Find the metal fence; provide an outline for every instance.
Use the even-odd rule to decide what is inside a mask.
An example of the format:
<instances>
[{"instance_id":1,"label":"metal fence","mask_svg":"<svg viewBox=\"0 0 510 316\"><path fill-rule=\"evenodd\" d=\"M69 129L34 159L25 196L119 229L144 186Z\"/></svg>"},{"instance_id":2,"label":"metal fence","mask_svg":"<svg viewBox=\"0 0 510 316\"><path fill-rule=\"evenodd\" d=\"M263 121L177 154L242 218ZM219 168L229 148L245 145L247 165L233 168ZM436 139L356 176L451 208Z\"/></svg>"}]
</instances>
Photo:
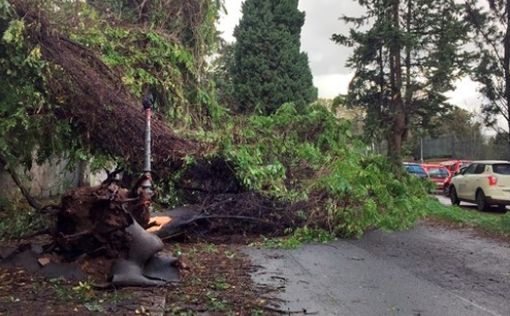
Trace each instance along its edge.
<instances>
[{"instance_id":1,"label":"metal fence","mask_svg":"<svg viewBox=\"0 0 510 316\"><path fill-rule=\"evenodd\" d=\"M498 160L510 160L510 146L506 143L497 143L486 137L478 135L468 136L460 138L453 135L449 135L436 138L422 138L422 144L418 144L413 152L413 156L417 158L421 157L423 154L423 159L444 158L478 160L485 160L489 159Z\"/></svg>"}]
</instances>

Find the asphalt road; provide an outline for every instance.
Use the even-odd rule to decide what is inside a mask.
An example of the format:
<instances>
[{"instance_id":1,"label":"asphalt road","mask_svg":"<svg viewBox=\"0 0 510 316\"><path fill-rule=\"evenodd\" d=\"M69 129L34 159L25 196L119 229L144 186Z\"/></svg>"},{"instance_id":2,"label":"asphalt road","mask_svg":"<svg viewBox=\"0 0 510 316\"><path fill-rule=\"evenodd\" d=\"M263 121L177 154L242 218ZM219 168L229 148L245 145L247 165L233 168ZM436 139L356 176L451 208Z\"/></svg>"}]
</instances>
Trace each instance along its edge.
<instances>
[{"instance_id":1,"label":"asphalt road","mask_svg":"<svg viewBox=\"0 0 510 316\"><path fill-rule=\"evenodd\" d=\"M449 206L451 206L450 198L443 195L435 195L435 197L439 200L441 204ZM477 209L476 204L471 203L467 202L461 202L460 206L467 209L477 211ZM502 212L492 211L487 211L490 213L502 215L503 214ZM507 205L507 211L509 207Z\"/></svg>"},{"instance_id":2,"label":"asphalt road","mask_svg":"<svg viewBox=\"0 0 510 316\"><path fill-rule=\"evenodd\" d=\"M247 252L251 257L254 264L263 267L252 275L256 282L280 288L278 296L283 302L280 309L294 313L299 311L319 315L479 315L510 315L510 248L508 244L479 237L469 230L451 231L422 222L413 230L402 232L386 233L377 231L369 233L361 240L340 240L326 244L310 244L295 250L276 250L248 248Z\"/></svg>"},{"instance_id":3,"label":"asphalt road","mask_svg":"<svg viewBox=\"0 0 510 316\"><path fill-rule=\"evenodd\" d=\"M441 204L449 206L451 205L451 202L449 197L442 195L435 195L435 196L439 201ZM475 204L471 204L467 203L471 206L476 207L476 205ZM463 202L460 204L465 205L467 205Z\"/></svg>"}]
</instances>

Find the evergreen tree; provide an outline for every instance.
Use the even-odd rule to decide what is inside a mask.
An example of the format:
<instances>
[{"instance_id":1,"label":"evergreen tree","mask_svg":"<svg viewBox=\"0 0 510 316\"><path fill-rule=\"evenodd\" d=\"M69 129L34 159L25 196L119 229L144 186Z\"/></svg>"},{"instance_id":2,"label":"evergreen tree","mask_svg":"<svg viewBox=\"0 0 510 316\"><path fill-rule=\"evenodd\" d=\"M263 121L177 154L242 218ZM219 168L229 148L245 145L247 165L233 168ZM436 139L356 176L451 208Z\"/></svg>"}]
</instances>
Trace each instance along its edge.
<instances>
[{"instance_id":1,"label":"evergreen tree","mask_svg":"<svg viewBox=\"0 0 510 316\"><path fill-rule=\"evenodd\" d=\"M305 14L298 10L298 0L282 0L278 1L266 0L246 0L242 8L243 16L234 33L237 41L234 45L233 60L231 71L236 100L242 112L250 112L259 111L266 114L274 113L283 103L293 102L299 110L317 98L317 90L313 85L313 78L309 66L307 54L300 52L300 32L305 20Z\"/></svg>"},{"instance_id":2,"label":"evergreen tree","mask_svg":"<svg viewBox=\"0 0 510 316\"><path fill-rule=\"evenodd\" d=\"M476 36L474 41L478 48L477 64L472 74L472 79L481 84L482 87L480 91L486 98L486 102L482 105L482 111L485 115L485 123L498 129L497 121L498 117L503 117L506 122L508 131L500 130L498 134L507 136L507 144L510 148L510 0L487 0L488 9L478 6L478 1L471 0L467 2L467 14L469 22L473 26Z\"/></svg>"},{"instance_id":3,"label":"evergreen tree","mask_svg":"<svg viewBox=\"0 0 510 316\"><path fill-rule=\"evenodd\" d=\"M399 164L402 158L402 149L411 131L420 128L427 128L432 118L446 111L449 106L443 93L453 89L452 82L463 73L465 61L469 56L461 51L462 46L467 40L467 28L461 18L461 7L452 0L439 0L435 1L423 0L359 0L360 5L366 7L367 13L363 18L342 17L345 22L354 23L355 27L350 30L349 36L334 34L332 39L339 44L354 47L354 52L348 61L348 66L355 70L355 75L350 85L347 101L351 106L359 106L367 110L366 125L369 141L378 142L383 138L388 141L388 155L395 164Z\"/></svg>"}]
</instances>

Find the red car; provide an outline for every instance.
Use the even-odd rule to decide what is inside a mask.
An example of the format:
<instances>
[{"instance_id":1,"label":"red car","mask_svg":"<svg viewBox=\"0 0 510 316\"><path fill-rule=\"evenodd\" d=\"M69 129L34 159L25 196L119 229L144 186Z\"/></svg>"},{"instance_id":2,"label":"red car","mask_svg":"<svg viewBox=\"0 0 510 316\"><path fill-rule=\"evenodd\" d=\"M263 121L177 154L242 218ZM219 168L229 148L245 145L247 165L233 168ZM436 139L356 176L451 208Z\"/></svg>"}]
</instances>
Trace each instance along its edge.
<instances>
[{"instance_id":1,"label":"red car","mask_svg":"<svg viewBox=\"0 0 510 316\"><path fill-rule=\"evenodd\" d=\"M444 184L444 191L445 195L449 195L449 186L451 182L452 177L459 172L462 168L466 167L471 164L471 161L465 160L451 160L449 161L445 161L440 163L440 165L445 167L449 170L450 174L450 175Z\"/></svg>"},{"instance_id":2,"label":"red car","mask_svg":"<svg viewBox=\"0 0 510 316\"><path fill-rule=\"evenodd\" d=\"M421 166L424 168L428 175L430 180L434 182L436 186L437 191L443 192L445 187L445 182L451 177L450 175L450 171L445 167L439 164L422 164Z\"/></svg>"}]
</instances>

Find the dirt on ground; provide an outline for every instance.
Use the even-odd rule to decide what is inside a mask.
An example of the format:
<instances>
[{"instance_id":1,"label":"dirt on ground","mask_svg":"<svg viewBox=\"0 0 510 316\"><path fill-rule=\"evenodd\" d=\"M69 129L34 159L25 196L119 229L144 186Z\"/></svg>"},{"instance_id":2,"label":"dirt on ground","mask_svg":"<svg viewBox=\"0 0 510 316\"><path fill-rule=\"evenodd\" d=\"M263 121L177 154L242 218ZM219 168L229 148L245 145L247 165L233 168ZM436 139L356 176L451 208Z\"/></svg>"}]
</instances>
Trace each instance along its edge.
<instances>
[{"instance_id":1,"label":"dirt on ground","mask_svg":"<svg viewBox=\"0 0 510 316\"><path fill-rule=\"evenodd\" d=\"M274 312L267 309L271 288L257 286L252 282L250 274L255 269L240 248L244 246L237 244L216 244L197 241L192 243L175 243L165 245L165 251L181 257L181 282L163 287L149 288L128 288L116 289L112 288L100 289L103 285L100 281L108 270L108 263L102 259L85 260L81 265L89 272L93 272L87 281L79 282L70 282L60 279L47 279L17 268L0 268L0 315L95 315L99 314L112 315L248 315L268 315Z\"/></svg>"}]
</instances>

